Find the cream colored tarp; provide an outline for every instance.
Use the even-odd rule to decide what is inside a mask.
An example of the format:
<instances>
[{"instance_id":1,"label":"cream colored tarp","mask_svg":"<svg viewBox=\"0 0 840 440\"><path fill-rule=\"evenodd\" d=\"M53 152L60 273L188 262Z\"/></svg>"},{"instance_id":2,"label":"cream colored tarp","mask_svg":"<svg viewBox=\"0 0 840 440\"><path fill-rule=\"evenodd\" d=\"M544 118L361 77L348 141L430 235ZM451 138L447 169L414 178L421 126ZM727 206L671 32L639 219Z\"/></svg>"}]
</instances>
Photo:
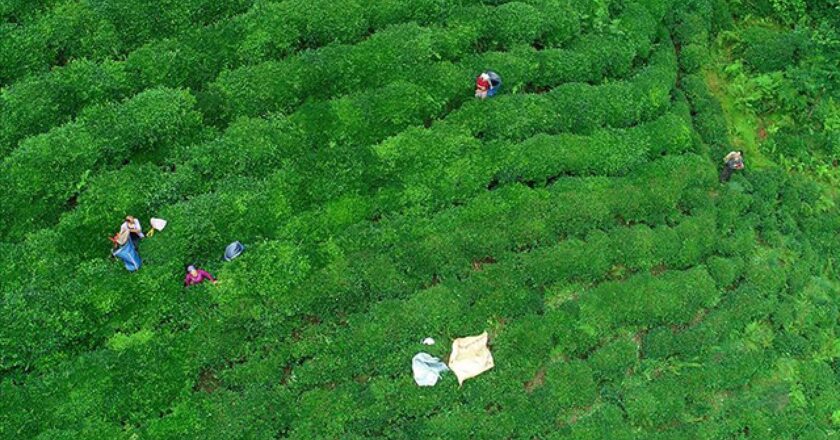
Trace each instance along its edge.
<instances>
[{"instance_id":1,"label":"cream colored tarp","mask_svg":"<svg viewBox=\"0 0 840 440\"><path fill-rule=\"evenodd\" d=\"M494 363L492 355L487 346L488 336L486 331L480 335L454 339L452 346L452 353L450 354L449 367L457 377L460 386L466 379L474 377L494 367Z\"/></svg>"}]
</instances>

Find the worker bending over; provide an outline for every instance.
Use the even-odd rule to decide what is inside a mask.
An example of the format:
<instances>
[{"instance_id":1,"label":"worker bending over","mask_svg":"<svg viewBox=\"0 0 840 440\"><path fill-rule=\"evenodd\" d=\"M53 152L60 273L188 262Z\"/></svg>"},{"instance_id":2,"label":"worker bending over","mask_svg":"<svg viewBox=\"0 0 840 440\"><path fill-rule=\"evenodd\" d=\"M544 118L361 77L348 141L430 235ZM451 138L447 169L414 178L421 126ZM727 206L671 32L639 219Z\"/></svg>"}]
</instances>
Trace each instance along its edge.
<instances>
[{"instance_id":1,"label":"worker bending over","mask_svg":"<svg viewBox=\"0 0 840 440\"><path fill-rule=\"evenodd\" d=\"M492 86L489 75L486 71L477 77L476 82L476 87L475 96L478 98L483 99L487 98L488 94L491 90Z\"/></svg>"},{"instance_id":2,"label":"worker bending over","mask_svg":"<svg viewBox=\"0 0 840 440\"><path fill-rule=\"evenodd\" d=\"M209 273L202 269L197 269L194 265L190 265L187 269L187 273L184 282L185 287L200 284L206 280L210 280L213 284L217 284L217 280Z\"/></svg>"},{"instance_id":3,"label":"worker bending over","mask_svg":"<svg viewBox=\"0 0 840 440\"><path fill-rule=\"evenodd\" d=\"M732 151L724 157L724 163L725 165L721 173L720 178L720 182L728 182L732 175L735 170L742 170L744 167L743 155L742 151Z\"/></svg>"}]
</instances>

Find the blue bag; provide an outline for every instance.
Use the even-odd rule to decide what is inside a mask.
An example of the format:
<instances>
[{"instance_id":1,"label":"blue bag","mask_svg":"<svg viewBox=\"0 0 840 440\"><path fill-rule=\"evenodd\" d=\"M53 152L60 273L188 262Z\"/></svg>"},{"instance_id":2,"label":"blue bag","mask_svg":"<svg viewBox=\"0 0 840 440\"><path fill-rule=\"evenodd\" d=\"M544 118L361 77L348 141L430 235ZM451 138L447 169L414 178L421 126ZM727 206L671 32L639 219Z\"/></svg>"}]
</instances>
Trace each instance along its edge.
<instances>
[{"instance_id":1,"label":"blue bag","mask_svg":"<svg viewBox=\"0 0 840 440\"><path fill-rule=\"evenodd\" d=\"M491 86L487 93L487 97L491 97L497 94L502 84L502 80L500 76L496 72L492 71L487 71L487 72Z\"/></svg>"},{"instance_id":2,"label":"blue bag","mask_svg":"<svg viewBox=\"0 0 840 440\"><path fill-rule=\"evenodd\" d=\"M113 251L112 255L120 259L124 262L125 268L130 272L135 272L141 267L142 261L131 239L128 239L124 245Z\"/></svg>"},{"instance_id":3,"label":"blue bag","mask_svg":"<svg viewBox=\"0 0 840 440\"><path fill-rule=\"evenodd\" d=\"M225 261L230 261L238 257L244 250L245 248L240 241L235 241L226 247L223 257Z\"/></svg>"}]
</instances>

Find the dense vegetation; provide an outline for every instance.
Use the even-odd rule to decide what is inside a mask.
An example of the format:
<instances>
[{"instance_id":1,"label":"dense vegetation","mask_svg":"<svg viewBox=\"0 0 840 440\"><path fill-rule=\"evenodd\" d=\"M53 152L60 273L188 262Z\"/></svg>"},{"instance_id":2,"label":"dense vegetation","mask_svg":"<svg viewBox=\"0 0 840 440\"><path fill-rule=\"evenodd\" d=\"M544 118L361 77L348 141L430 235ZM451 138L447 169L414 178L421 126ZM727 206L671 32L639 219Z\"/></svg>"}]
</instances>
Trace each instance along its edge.
<instances>
[{"instance_id":1,"label":"dense vegetation","mask_svg":"<svg viewBox=\"0 0 840 440\"><path fill-rule=\"evenodd\" d=\"M772 0L228 0L144 1L0 0L0 439L426 439L823 439L840 433L840 259L837 162L840 157L840 8L836 1ZM453 338L489 331L496 367L459 387L450 373L434 388L418 388L411 377L411 357L421 350L445 358ZM126 214L168 219L167 229L139 243L144 267L132 274L109 256L111 236ZM474 77L487 68L503 74L502 93L486 101L473 99ZM723 185L717 179L725 152L744 148L748 168ZM220 284L183 288L184 266L194 262L218 276ZM222 250L235 239L248 245L242 257L223 264ZM440 341L430 348L419 344L428 335Z\"/></svg>"},{"instance_id":2,"label":"dense vegetation","mask_svg":"<svg viewBox=\"0 0 840 440\"><path fill-rule=\"evenodd\" d=\"M739 18L737 27L721 34L717 42L721 55L714 59L722 73L717 82L729 97L725 101L735 115L732 125L737 128L736 140L751 149L760 148L768 157L790 171L807 171L836 187L839 182L835 168L840 155L840 83L837 69L840 64L840 15L836 4L816 2L790 1L752 9L737 8L733 11Z\"/></svg>"}]
</instances>

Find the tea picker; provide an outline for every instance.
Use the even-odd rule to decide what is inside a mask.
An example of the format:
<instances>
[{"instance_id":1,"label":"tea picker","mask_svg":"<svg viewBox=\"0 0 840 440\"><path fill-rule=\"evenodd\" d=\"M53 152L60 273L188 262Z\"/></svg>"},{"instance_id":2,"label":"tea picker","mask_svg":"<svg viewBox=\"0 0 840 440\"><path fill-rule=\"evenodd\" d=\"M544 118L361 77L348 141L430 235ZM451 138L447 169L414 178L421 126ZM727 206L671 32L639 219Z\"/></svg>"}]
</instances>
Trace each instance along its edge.
<instances>
[{"instance_id":1,"label":"tea picker","mask_svg":"<svg viewBox=\"0 0 840 440\"><path fill-rule=\"evenodd\" d=\"M114 246L112 256L118 258L123 261L126 269L130 272L135 272L141 267L142 261L138 252L138 244L140 239L144 237L139 220L132 216L126 216L124 221L121 225L120 230L113 237L109 237Z\"/></svg>"},{"instance_id":2,"label":"tea picker","mask_svg":"<svg viewBox=\"0 0 840 440\"><path fill-rule=\"evenodd\" d=\"M735 170L742 170L744 167L743 155L742 151L732 151L724 157L724 161L725 165L720 175L720 182L728 182L732 175Z\"/></svg>"},{"instance_id":3,"label":"tea picker","mask_svg":"<svg viewBox=\"0 0 840 440\"><path fill-rule=\"evenodd\" d=\"M187 267L187 271L184 282L184 286L187 287L194 285L200 284L206 280L210 280L214 285L218 282L211 274L204 270L196 268L193 264Z\"/></svg>"},{"instance_id":4,"label":"tea picker","mask_svg":"<svg viewBox=\"0 0 840 440\"><path fill-rule=\"evenodd\" d=\"M496 73L492 71L487 71L480 74L476 79L476 87L475 96L478 98L483 99L494 96L498 91L502 84L501 77Z\"/></svg>"},{"instance_id":5,"label":"tea picker","mask_svg":"<svg viewBox=\"0 0 840 440\"><path fill-rule=\"evenodd\" d=\"M130 240L136 248L140 239L144 238L141 225L139 220L132 216L129 215L125 217L123 224L122 223L118 232L111 240L114 244L115 248L126 244L126 242Z\"/></svg>"}]
</instances>

